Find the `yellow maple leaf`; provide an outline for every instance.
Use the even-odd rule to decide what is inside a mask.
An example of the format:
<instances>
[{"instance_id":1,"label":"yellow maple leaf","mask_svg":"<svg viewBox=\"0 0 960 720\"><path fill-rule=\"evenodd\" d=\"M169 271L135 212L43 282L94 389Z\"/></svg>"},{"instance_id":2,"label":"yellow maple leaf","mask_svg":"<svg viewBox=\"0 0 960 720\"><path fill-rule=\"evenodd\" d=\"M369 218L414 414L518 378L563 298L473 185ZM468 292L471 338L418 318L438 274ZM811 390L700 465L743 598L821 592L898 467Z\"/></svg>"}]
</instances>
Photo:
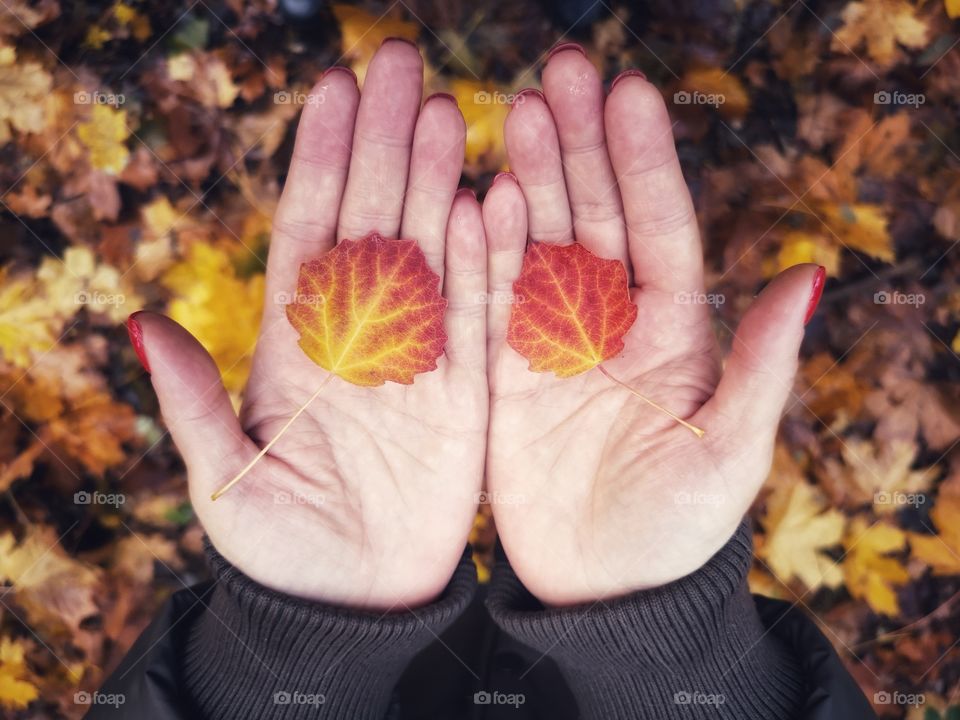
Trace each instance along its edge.
<instances>
[{"instance_id":1,"label":"yellow maple leaf","mask_svg":"<svg viewBox=\"0 0 960 720\"><path fill-rule=\"evenodd\" d=\"M48 303L39 284L31 278L10 279L6 268L0 270L0 354L8 361L18 367L25 368L29 366L34 356L45 352L54 346L65 319L58 308Z\"/></svg>"},{"instance_id":2,"label":"yellow maple leaf","mask_svg":"<svg viewBox=\"0 0 960 720\"><path fill-rule=\"evenodd\" d=\"M951 19L955 19L960 17L960 0L945 0L945 9L947 14Z\"/></svg>"},{"instance_id":3,"label":"yellow maple leaf","mask_svg":"<svg viewBox=\"0 0 960 720\"><path fill-rule=\"evenodd\" d=\"M875 612L890 616L898 615L900 610L895 587L908 583L910 576L903 562L888 555L905 549L906 533L900 529L882 522L869 526L864 518L856 518L851 522L843 543L847 551L843 561L843 570L846 586L853 597L864 600Z\"/></svg>"},{"instance_id":4,"label":"yellow maple leaf","mask_svg":"<svg viewBox=\"0 0 960 720\"><path fill-rule=\"evenodd\" d=\"M0 144L8 142L12 136L12 130L28 133L37 133L44 129L46 123L45 100L52 83L52 76L44 70L42 66L33 62L16 62L16 52L11 48L3 48L4 52L0 56Z\"/></svg>"},{"instance_id":5,"label":"yellow maple leaf","mask_svg":"<svg viewBox=\"0 0 960 720\"><path fill-rule=\"evenodd\" d=\"M94 568L69 556L62 550L52 529L39 526L30 527L19 544L11 532L0 535L0 582L12 583L12 596L27 614L30 624L44 628L60 629L65 627L73 633L77 632L81 621L99 612L95 600L99 586L99 573Z\"/></svg>"},{"instance_id":6,"label":"yellow maple leaf","mask_svg":"<svg viewBox=\"0 0 960 720\"><path fill-rule=\"evenodd\" d=\"M163 276L162 283L175 294L168 307L169 315L193 334L211 354L221 371L226 389L236 392L242 389L249 373L251 357L258 331L263 304L264 278L261 272L247 278L239 277L227 249L202 243L192 245L186 259L170 268Z\"/></svg>"},{"instance_id":7,"label":"yellow maple leaf","mask_svg":"<svg viewBox=\"0 0 960 720\"><path fill-rule=\"evenodd\" d=\"M189 83L191 91L204 106L226 108L233 104L240 91L239 87L234 83L228 67L222 59L210 53L194 52L182 52L167 59L168 76L173 80Z\"/></svg>"},{"instance_id":8,"label":"yellow maple leaf","mask_svg":"<svg viewBox=\"0 0 960 720\"><path fill-rule=\"evenodd\" d=\"M944 483L930 516L938 532L937 535L910 533L910 542L913 556L930 566L934 575L960 575L960 489L954 484Z\"/></svg>"},{"instance_id":9,"label":"yellow maple leaf","mask_svg":"<svg viewBox=\"0 0 960 720\"><path fill-rule=\"evenodd\" d=\"M862 0L848 3L842 14L843 26L835 34L833 49L854 53L860 45L865 45L869 56L881 65L888 65L895 59L898 43L908 48L917 49L926 46L928 34L927 22L917 17L915 7L905 0Z\"/></svg>"},{"instance_id":10,"label":"yellow maple leaf","mask_svg":"<svg viewBox=\"0 0 960 720\"><path fill-rule=\"evenodd\" d=\"M467 129L465 155L466 163L481 171L493 171L505 167L506 153L503 141L503 127L513 96L490 84L463 79L455 79L450 82L449 91L456 98L464 118Z\"/></svg>"},{"instance_id":11,"label":"yellow maple leaf","mask_svg":"<svg viewBox=\"0 0 960 720\"><path fill-rule=\"evenodd\" d=\"M342 55L351 62L351 67L362 85L367 68L373 56L385 39L395 37L416 41L419 34L419 26L414 23L382 15L378 16L356 7L339 3L332 6L333 12L340 26Z\"/></svg>"},{"instance_id":12,"label":"yellow maple leaf","mask_svg":"<svg viewBox=\"0 0 960 720\"><path fill-rule=\"evenodd\" d=\"M885 262L894 262L895 255L888 229L888 221L881 206L863 203L844 203L822 202L809 205L832 231L833 239L852 250L858 251Z\"/></svg>"},{"instance_id":13,"label":"yellow maple leaf","mask_svg":"<svg viewBox=\"0 0 960 720\"><path fill-rule=\"evenodd\" d=\"M776 257L775 265L767 268L767 275L771 276L796 264L815 263L824 266L828 275L834 277L838 275L840 270L840 249L832 239L822 234L818 234L801 231L789 231L784 236L779 250Z\"/></svg>"},{"instance_id":14,"label":"yellow maple leaf","mask_svg":"<svg viewBox=\"0 0 960 720\"><path fill-rule=\"evenodd\" d=\"M88 122L80 123L77 129L77 137L88 149L91 166L111 174L117 174L123 170L129 157L129 151L125 143L130 134L126 121L126 111L113 108L104 104L93 105L91 118Z\"/></svg>"},{"instance_id":15,"label":"yellow maple leaf","mask_svg":"<svg viewBox=\"0 0 960 720\"><path fill-rule=\"evenodd\" d=\"M34 683L26 664L24 647L19 640L14 640L5 636L0 638L0 706L9 709L24 709L39 696L38 688Z\"/></svg>"},{"instance_id":16,"label":"yellow maple leaf","mask_svg":"<svg viewBox=\"0 0 960 720\"><path fill-rule=\"evenodd\" d=\"M124 321L129 314L142 306L143 300L135 291L129 276L110 265L98 261L91 249L84 247L69 247L61 260L49 257L44 259L36 274L37 279L43 283L47 300L65 316L70 317L84 306L90 313L102 315L116 323Z\"/></svg>"},{"instance_id":17,"label":"yellow maple leaf","mask_svg":"<svg viewBox=\"0 0 960 720\"><path fill-rule=\"evenodd\" d=\"M882 445L855 438L845 439L841 451L843 466L834 460L826 460L825 471L839 486L833 495L845 497L851 505L872 504L875 512L879 514L889 514L909 505L923 505L926 501L925 493L938 475L932 468L917 470L912 469L918 450L916 443L897 440Z\"/></svg>"},{"instance_id":18,"label":"yellow maple leaf","mask_svg":"<svg viewBox=\"0 0 960 720\"><path fill-rule=\"evenodd\" d=\"M820 493L804 480L789 485L776 486L767 499L767 511L760 521L765 531L762 544L758 548L757 555L762 558L780 581L787 582L794 578L800 580L807 588L814 589L823 585L834 588L843 583L842 569L823 551L840 543L844 532L845 516L837 510L828 509Z\"/></svg>"}]
</instances>

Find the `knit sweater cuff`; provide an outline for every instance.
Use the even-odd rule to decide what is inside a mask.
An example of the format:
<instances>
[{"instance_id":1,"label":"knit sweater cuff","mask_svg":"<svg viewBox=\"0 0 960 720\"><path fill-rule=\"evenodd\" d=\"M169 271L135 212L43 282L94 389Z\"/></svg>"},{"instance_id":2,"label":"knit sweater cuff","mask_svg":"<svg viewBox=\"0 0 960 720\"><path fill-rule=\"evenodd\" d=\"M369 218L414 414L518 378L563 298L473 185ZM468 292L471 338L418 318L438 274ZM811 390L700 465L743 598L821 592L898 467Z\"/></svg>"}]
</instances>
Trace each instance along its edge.
<instances>
[{"instance_id":1,"label":"knit sweater cuff","mask_svg":"<svg viewBox=\"0 0 960 720\"><path fill-rule=\"evenodd\" d=\"M497 566L487 603L493 618L506 632L556 661L576 695L582 717L604 719L737 717L751 720L792 718L797 713L804 690L800 666L784 646L763 627L745 581L752 557L751 533L745 521L726 545L699 570L670 584L595 604L547 610L527 591L505 563Z\"/></svg>"},{"instance_id":2,"label":"knit sweater cuff","mask_svg":"<svg viewBox=\"0 0 960 720\"><path fill-rule=\"evenodd\" d=\"M230 564L207 542L207 556L216 584L207 607L190 632L184 667L185 682L199 714L209 720L269 717L273 720L297 720L317 717L365 720L383 720L389 708L394 685L412 657L444 630L468 605L476 590L476 572L468 549L441 597L433 604L403 613L379 613L347 610L284 595L259 585Z\"/></svg>"}]
</instances>

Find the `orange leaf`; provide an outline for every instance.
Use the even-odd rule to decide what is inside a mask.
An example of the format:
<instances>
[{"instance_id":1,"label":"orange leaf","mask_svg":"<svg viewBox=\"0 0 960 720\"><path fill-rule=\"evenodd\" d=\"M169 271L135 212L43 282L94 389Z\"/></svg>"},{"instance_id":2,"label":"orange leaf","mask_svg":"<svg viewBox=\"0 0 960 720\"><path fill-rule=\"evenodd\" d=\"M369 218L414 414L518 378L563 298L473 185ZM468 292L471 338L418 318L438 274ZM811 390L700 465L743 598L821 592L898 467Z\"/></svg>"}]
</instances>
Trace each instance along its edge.
<instances>
[{"instance_id":1,"label":"orange leaf","mask_svg":"<svg viewBox=\"0 0 960 720\"><path fill-rule=\"evenodd\" d=\"M514 285L514 302L507 333L508 344L530 361L530 369L536 372L552 371L559 377L573 376L587 371L621 352L624 346L622 338L637 318L637 307L630 301L626 271L620 261L598 258L578 243L559 245L532 242L526 253L521 273Z\"/></svg>"},{"instance_id":2,"label":"orange leaf","mask_svg":"<svg viewBox=\"0 0 960 720\"><path fill-rule=\"evenodd\" d=\"M374 233L359 241L344 240L324 256L301 266L296 297L287 307L287 317L300 336L300 346L313 361L330 372L356 385L379 386L388 381L411 385L416 374L433 370L446 342L443 319L447 301L439 294L439 278L428 266L420 247L412 240L386 239Z\"/></svg>"}]
</instances>

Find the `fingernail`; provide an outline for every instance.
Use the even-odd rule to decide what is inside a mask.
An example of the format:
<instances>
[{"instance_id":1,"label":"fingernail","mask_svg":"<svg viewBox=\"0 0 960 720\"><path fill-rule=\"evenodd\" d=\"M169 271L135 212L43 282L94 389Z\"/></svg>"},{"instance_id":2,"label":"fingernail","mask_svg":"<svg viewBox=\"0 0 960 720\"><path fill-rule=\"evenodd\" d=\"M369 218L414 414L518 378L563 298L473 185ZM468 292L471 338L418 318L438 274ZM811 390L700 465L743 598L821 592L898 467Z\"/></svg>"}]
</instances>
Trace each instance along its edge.
<instances>
[{"instance_id":1,"label":"fingernail","mask_svg":"<svg viewBox=\"0 0 960 720\"><path fill-rule=\"evenodd\" d=\"M533 88L525 88L515 95L511 103L510 104L511 108L523 104L527 98L533 97L537 97L545 102L545 97L541 91Z\"/></svg>"},{"instance_id":2,"label":"fingernail","mask_svg":"<svg viewBox=\"0 0 960 720\"><path fill-rule=\"evenodd\" d=\"M610 93L621 80L627 77L638 77L644 80L648 79L642 71L634 69L629 69L622 72L615 77L610 86Z\"/></svg>"},{"instance_id":3,"label":"fingernail","mask_svg":"<svg viewBox=\"0 0 960 720\"><path fill-rule=\"evenodd\" d=\"M474 189L467 187L461 187L456 193L455 197L459 197L463 195L469 194L475 201L476 197L476 193Z\"/></svg>"},{"instance_id":4,"label":"fingernail","mask_svg":"<svg viewBox=\"0 0 960 720\"><path fill-rule=\"evenodd\" d=\"M127 328L130 341L140 362L144 369L148 374L151 372L145 351L142 327L137 319L138 311L129 316L127 322Z\"/></svg>"},{"instance_id":5,"label":"fingernail","mask_svg":"<svg viewBox=\"0 0 960 720\"><path fill-rule=\"evenodd\" d=\"M814 277L810 296L804 320L804 325L808 324L812 317L817 307L823 292L826 276L826 270L824 266L819 266Z\"/></svg>"},{"instance_id":6,"label":"fingernail","mask_svg":"<svg viewBox=\"0 0 960 720\"><path fill-rule=\"evenodd\" d=\"M407 44L415 48L419 51L419 48L415 42L407 38L396 36L392 36L384 39L381 44L381 47L388 42L395 41L402 42Z\"/></svg>"},{"instance_id":7,"label":"fingernail","mask_svg":"<svg viewBox=\"0 0 960 720\"><path fill-rule=\"evenodd\" d=\"M571 42L564 42L556 45L550 50L547 56L547 62L557 54L569 50L574 50L578 52L583 56L586 57L586 53L583 47L577 43Z\"/></svg>"},{"instance_id":8,"label":"fingernail","mask_svg":"<svg viewBox=\"0 0 960 720\"><path fill-rule=\"evenodd\" d=\"M502 179L509 179L516 184L518 182L515 174L509 171L504 171L497 174L491 182L491 186L495 184Z\"/></svg>"},{"instance_id":9,"label":"fingernail","mask_svg":"<svg viewBox=\"0 0 960 720\"><path fill-rule=\"evenodd\" d=\"M321 79L327 76L333 72L342 72L348 74L353 80L355 84L359 84L355 72L351 68L343 66L332 66L321 74Z\"/></svg>"},{"instance_id":10,"label":"fingernail","mask_svg":"<svg viewBox=\"0 0 960 720\"><path fill-rule=\"evenodd\" d=\"M431 100L436 99L444 99L453 102L456 106L458 103L456 97L451 94L443 92L438 92L431 95L425 100L425 104Z\"/></svg>"}]
</instances>

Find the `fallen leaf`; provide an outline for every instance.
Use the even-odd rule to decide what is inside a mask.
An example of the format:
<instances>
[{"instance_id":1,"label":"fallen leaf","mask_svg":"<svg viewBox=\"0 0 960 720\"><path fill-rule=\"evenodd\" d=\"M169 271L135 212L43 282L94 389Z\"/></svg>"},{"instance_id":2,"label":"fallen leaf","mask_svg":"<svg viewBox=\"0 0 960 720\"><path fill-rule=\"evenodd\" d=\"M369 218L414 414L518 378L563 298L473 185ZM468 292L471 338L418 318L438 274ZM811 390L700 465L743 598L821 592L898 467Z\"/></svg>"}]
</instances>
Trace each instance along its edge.
<instances>
[{"instance_id":1,"label":"fallen leaf","mask_svg":"<svg viewBox=\"0 0 960 720\"><path fill-rule=\"evenodd\" d=\"M939 534L910 533L910 543L913 557L929 565L935 575L960 575L960 488L956 482L950 483L945 481L942 485L935 504L929 514Z\"/></svg>"},{"instance_id":2,"label":"fallen leaf","mask_svg":"<svg viewBox=\"0 0 960 720\"><path fill-rule=\"evenodd\" d=\"M126 111L113 108L104 104L95 104L92 109L91 119L77 126L77 138L88 148L90 162L93 167L114 175L120 173L126 165L129 155L125 142L131 133L126 122Z\"/></svg>"},{"instance_id":3,"label":"fallen leaf","mask_svg":"<svg viewBox=\"0 0 960 720\"><path fill-rule=\"evenodd\" d=\"M434 370L446 342L443 320L447 301L440 295L439 278L427 265L425 257L415 241L386 239L374 233L359 241L344 240L320 258L301 265L295 298L286 307L287 318L300 335L299 344L310 359L328 371L356 385L378 386L387 381L410 385L417 374Z\"/></svg>"},{"instance_id":4,"label":"fallen leaf","mask_svg":"<svg viewBox=\"0 0 960 720\"><path fill-rule=\"evenodd\" d=\"M905 0L863 0L849 3L842 12L843 26L835 34L833 49L854 53L861 45L865 45L869 56L882 65L888 65L895 59L898 44L913 49L923 48L927 42L928 28L926 22L917 17L917 9Z\"/></svg>"},{"instance_id":5,"label":"fallen leaf","mask_svg":"<svg viewBox=\"0 0 960 720\"><path fill-rule=\"evenodd\" d=\"M228 390L238 393L245 384L259 327L263 305L264 282L263 273L256 273L248 277L239 277L227 250L219 246L197 243L191 246L186 258L165 272L161 281L174 295L168 306L169 316L182 325L200 341L215 360Z\"/></svg>"},{"instance_id":6,"label":"fallen leaf","mask_svg":"<svg viewBox=\"0 0 960 720\"><path fill-rule=\"evenodd\" d=\"M764 530L764 540L758 553L779 580L785 583L795 578L812 590L824 585L831 588L839 587L843 582L842 568L823 552L841 543L847 518L838 510L830 509L817 489L802 480L790 486L778 488L768 496L766 514L760 519Z\"/></svg>"},{"instance_id":7,"label":"fallen leaf","mask_svg":"<svg viewBox=\"0 0 960 720\"><path fill-rule=\"evenodd\" d=\"M14 710L23 709L39 697L38 687L34 684L35 680L27 667L25 659L25 651L22 641L14 640L5 636L0 638L0 707Z\"/></svg>"},{"instance_id":8,"label":"fallen leaf","mask_svg":"<svg viewBox=\"0 0 960 720\"><path fill-rule=\"evenodd\" d=\"M0 58L0 144L8 142L12 136L12 130L27 133L41 132L46 124L45 101L52 84L52 77L37 63L29 61L16 63L15 53L11 51Z\"/></svg>"},{"instance_id":9,"label":"fallen leaf","mask_svg":"<svg viewBox=\"0 0 960 720\"><path fill-rule=\"evenodd\" d=\"M477 170L495 171L504 168L506 160L506 152L503 140L503 127L513 96L504 92L491 84L456 77L449 83L449 91L455 97L463 115L467 129L465 153L465 162Z\"/></svg>"},{"instance_id":10,"label":"fallen leaf","mask_svg":"<svg viewBox=\"0 0 960 720\"><path fill-rule=\"evenodd\" d=\"M0 582L12 583L12 596L25 611L30 624L54 629L63 628L76 634L82 621L98 612L96 599L99 582L98 572L91 567L66 555L59 544L56 533L50 527L32 526L19 544L10 531L0 536Z\"/></svg>"},{"instance_id":11,"label":"fallen leaf","mask_svg":"<svg viewBox=\"0 0 960 720\"><path fill-rule=\"evenodd\" d=\"M624 350L623 337L636 320L638 310L630 299L626 271L621 261L598 258L579 243L564 245L532 242L526 252L521 272L513 287L513 303L506 339L511 347L530 361L530 369L535 372L553 371L558 377L570 377L587 371Z\"/></svg>"},{"instance_id":12,"label":"fallen leaf","mask_svg":"<svg viewBox=\"0 0 960 720\"><path fill-rule=\"evenodd\" d=\"M843 561L843 570L846 587L854 598L864 599L875 612L893 617L901 613L895 588L909 582L910 576L903 561L888 556L903 550L906 543L906 533L894 526L879 522L869 526L864 518L857 517L851 521L843 542L846 552Z\"/></svg>"}]
</instances>

